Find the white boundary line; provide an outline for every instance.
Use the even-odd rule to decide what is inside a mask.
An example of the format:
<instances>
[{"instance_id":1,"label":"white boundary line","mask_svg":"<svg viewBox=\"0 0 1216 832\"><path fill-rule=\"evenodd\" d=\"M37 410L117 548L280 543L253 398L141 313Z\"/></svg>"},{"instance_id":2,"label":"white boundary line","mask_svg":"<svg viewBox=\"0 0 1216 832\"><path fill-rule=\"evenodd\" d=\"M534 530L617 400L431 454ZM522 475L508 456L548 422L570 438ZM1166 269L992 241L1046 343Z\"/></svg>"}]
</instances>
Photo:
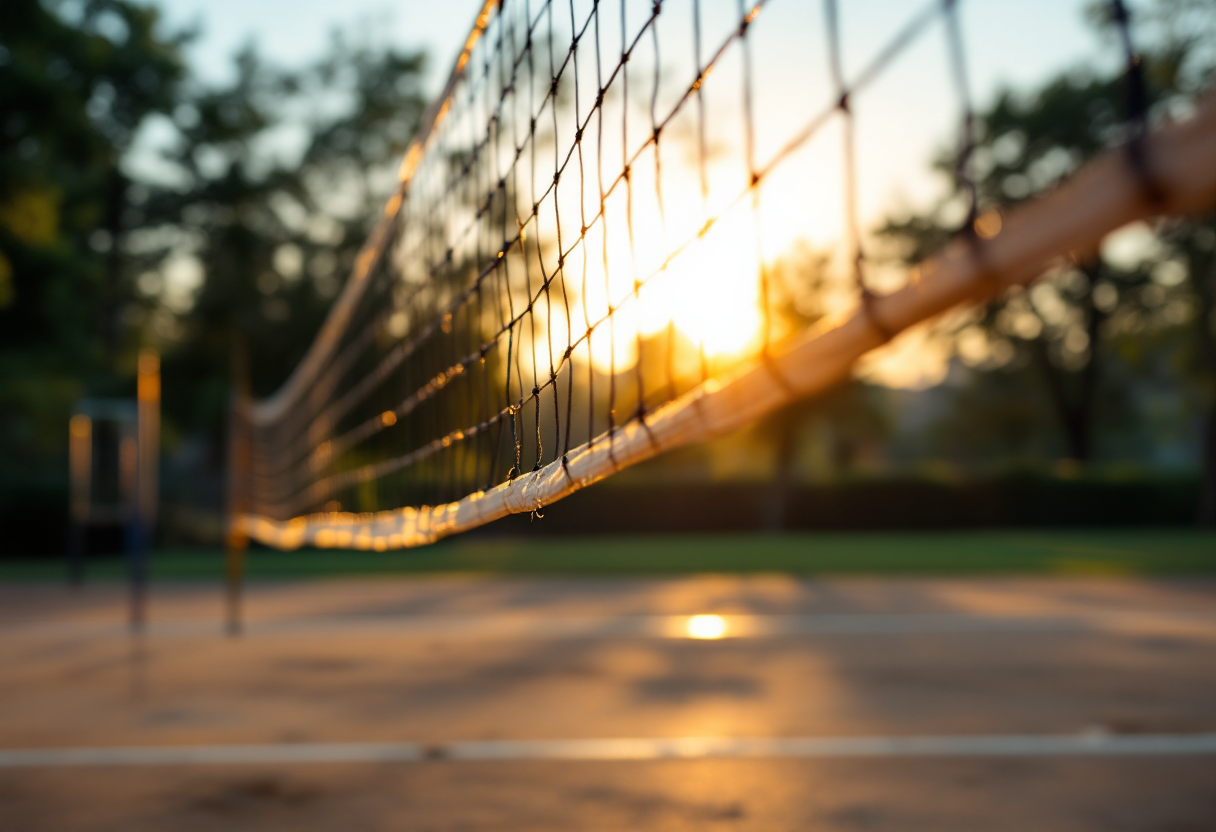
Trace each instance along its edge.
<instances>
[{"instance_id":1,"label":"white boundary line","mask_svg":"<svg viewBox=\"0 0 1216 832\"><path fill-rule=\"evenodd\" d=\"M1216 756L1216 733L1197 734L1115 735L1096 732L1076 735L881 736L865 737L714 738L707 737L464 741L442 744L404 743L331 743L20 749L0 750L0 768L32 768L355 763L443 761L510 761L557 760L572 761L737 758L991 758Z\"/></svg>"}]
</instances>

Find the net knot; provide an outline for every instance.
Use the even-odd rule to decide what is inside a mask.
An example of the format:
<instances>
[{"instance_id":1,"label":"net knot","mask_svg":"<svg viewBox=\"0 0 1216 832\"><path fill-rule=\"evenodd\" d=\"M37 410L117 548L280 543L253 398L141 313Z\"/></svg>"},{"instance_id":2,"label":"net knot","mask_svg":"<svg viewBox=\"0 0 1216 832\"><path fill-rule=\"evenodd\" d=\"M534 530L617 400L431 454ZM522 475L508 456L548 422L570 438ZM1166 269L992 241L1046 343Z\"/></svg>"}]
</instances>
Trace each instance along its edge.
<instances>
[{"instance_id":1,"label":"net knot","mask_svg":"<svg viewBox=\"0 0 1216 832\"><path fill-rule=\"evenodd\" d=\"M556 76L552 81L550 86L549 95L552 97L556 98L558 90L559 79Z\"/></svg>"},{"instance_id":2,"label":"net knot","mask_svg":"<svg viewBox=\"0 0 1216 832\"><path fill-rule=\"evenodd\" d=\"M878 298L869 288L863 285L861 289L862 306L868 323L883 339L884 344L888 342L898 333L884 322L875 312L874 303Z\"/></svg>"},{"instance_id":3,"label":"net knot","mask_svg":"<svg viewBox=\"0 0 1216 832\"><path fill-rule=\"evenodd\" d=\"M846 113L850 113L851 103L850 91L842 92L838 101L837 106L840 110Z\"/></svg>"},{"instance_id":4,"label":"net knot","mask_svg":"<svg viewBox=\"0 0 1216 832\"><path fill-rule=\"evenodd\" d=\"M534 396L538 396L540 392L540 390L539 386L534 386L532 389L532 395Z\"/></svg>"},{"instance_id":5,"label":"net knot","mask_svg":"<svg viewBox=\"0 0 1216 832\"><path fill-rule=\"evenodd\" d=\"M656 125L653 130L653 134L652 138L654 143L657 145L659 141L662 128L660 125Z\"/></svg>"},{"instance_id":6,"label":"net knot","mask_svg":"<svg viewBox=\"0 0 1216 832\"><path fill-rule=\"evenodd\" d=\"M555 171L553 178L553 182L556 186L560 180L560 171Z\"/></svg>"},{"instance_id":7,"label":"net knot","mask_svg":"<svg viewBox=\"0 0 1216 832\"><path fill-rule=\"evenodd\" d=\"M583 130L581 127L576 130L574 139L576 143L580 143L583 137Z\"/></svg>"},{"instance_id":8,"label":"net knot","mask_svg":"<svg viewBox=\"0 0 1216 832\"><path fill-rule=\"evenodd\" d=\"M662 4L662 0L654 0L652 11L653 16L656 17L661 13Z\"/></svg>"}]
</instances>

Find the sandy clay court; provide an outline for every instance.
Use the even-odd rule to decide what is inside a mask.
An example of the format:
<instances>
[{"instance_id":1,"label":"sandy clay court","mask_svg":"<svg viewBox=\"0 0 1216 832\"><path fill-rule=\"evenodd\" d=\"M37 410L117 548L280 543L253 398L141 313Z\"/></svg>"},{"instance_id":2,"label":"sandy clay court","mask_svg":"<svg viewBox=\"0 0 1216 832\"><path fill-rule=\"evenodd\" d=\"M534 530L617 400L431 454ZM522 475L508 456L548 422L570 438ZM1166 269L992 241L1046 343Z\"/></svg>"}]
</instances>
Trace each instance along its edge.
<instances>
[{"instance_id":1,"label":"sandy clay court","mask_svg":"<svg viewBox=\"0 0 1216 832\"><path fill-rule=\"evenodd\" d=\"M644 579L434 577L263 583L248 590L244 634L223 634L221 594L213 584L156 586L144 636L127 633L122 585L11 584L0 589L0 829L13 830L407 829L412 830L1211 830L1216 829L1216 582L1115 579L806 580L774 576Z\"/></svg>"}]
</instances>

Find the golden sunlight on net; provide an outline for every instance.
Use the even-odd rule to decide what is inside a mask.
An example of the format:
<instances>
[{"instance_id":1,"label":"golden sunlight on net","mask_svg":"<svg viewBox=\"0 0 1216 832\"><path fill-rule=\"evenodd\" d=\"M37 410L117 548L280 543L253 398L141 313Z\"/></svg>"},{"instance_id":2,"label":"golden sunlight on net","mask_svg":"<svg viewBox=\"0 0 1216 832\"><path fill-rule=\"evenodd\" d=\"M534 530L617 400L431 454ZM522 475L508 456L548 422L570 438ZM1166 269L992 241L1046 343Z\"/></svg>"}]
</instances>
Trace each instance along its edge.
<instances>
[{"instance_id":1,"label":"golden sunlight on net","mask_svg":"<svg viewBox=\"0 0 1216 832\"><path fill-rule=\"evenodd\" d=\"M585 246L574 249L564 263L571 329L575 338L591 326L589 341L590 361L602 373L622 373L636 365L638 340L652 338L672 328L709 359L742 358L757 350L763 339L763 321L754 219L746 205L722 215L705 233L677 244L670 240L670 227L654 208L635 204L630 236L625 215L612 215L607 240L600 225L587 229ZM538 316L556 344L564 344L568 335L565 310L559 294L538 302ZM548 362L549 345L538 340L533 346L542 362ZM586 360L588 344L572 353L576 361Z\"/></svg>"}]
</instances>

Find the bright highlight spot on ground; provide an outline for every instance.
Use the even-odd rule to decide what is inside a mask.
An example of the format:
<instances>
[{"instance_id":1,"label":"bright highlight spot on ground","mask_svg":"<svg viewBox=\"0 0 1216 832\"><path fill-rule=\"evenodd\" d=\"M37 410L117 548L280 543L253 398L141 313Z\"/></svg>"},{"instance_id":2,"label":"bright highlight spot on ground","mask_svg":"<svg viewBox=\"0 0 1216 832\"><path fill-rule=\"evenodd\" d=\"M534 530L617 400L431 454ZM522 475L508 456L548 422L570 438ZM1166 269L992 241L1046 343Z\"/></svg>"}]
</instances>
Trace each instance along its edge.
<instances>
[{"instance_id":1,"label":"bright highlight spot on ground","mask_svg":"<svg viewBox=\"0 0 1216 832\"><path fill-rule=\"evenodd\" d=\"M709 614L700 614L689 617L686 627L687 633L690 638L711 640L722 638L726 634L727 626L725 619L721 616Z\"/></svg>"}]
</instances>

